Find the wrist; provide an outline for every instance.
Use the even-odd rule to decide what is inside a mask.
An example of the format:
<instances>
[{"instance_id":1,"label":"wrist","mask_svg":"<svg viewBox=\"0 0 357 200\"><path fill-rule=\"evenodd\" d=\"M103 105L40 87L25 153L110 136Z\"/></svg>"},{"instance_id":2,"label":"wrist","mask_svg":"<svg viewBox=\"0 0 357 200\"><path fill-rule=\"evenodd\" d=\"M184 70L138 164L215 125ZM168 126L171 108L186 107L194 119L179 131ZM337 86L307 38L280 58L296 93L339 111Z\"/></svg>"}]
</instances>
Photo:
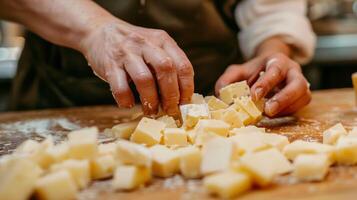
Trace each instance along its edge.
<instances>
[{"instance_id":1,"label":"wrist","mask_svg":"<svg viewBox=\"0 0 357 200\"><path fill-rule=\"evenodd\" d=\"M289 57L291 57L291 51L292 53L291 47L282 40L279 36L275 36L267 39L261 43L258 47L256 51L255 56L264 57L269 56L273 54L280 53L285 55Z\"/></svg>"}]
</instances>

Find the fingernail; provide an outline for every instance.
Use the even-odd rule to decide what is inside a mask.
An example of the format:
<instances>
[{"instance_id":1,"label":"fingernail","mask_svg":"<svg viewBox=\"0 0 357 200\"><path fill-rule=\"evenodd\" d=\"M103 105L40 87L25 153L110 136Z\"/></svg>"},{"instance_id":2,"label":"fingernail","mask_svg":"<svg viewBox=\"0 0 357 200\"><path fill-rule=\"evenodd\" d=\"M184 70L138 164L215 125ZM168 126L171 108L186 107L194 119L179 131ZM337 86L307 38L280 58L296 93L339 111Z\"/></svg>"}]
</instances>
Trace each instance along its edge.
<instances>
[{"instance_id":1,"label":"fingernail","mask_svg":"<svg viewBox=\"0 0 357 200\"><path fill-rule=\"evenodd\" d=\"M268 115L271 116L275 115L279 107L279 103L277 101L273 100L271 101L269 101L266 105L265 110Z\"/></svg>"},{"instance_id":2,"label":"fingernail","mask_svg":"<svg viewBox=\"0 0 357 200\"><path fill-rule=\"evenodd\" d=\"M259 87L255 89L255 100L258 100L262 98L264 94L263 88Z\"/></svg>"}]
</instances>

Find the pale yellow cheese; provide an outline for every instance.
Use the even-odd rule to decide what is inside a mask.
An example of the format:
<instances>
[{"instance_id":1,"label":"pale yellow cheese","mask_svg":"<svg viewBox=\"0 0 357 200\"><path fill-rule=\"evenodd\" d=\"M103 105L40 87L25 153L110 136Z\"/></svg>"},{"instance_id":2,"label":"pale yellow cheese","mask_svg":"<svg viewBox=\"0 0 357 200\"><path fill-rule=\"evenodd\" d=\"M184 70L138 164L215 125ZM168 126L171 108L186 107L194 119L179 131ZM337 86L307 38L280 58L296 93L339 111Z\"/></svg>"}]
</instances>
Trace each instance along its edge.
<instances>
[{"instance_id":1,"label":"pale yellow cheese","mask_svg":"<svg viewBox=\"0 0 357 200\"><path fill-rule=\"evenodd\" d=\"M347 137L357 137L357 127L353 127L351 131L348 132Z\"/></svg>"},{"instance_id":2,"label":"pale yellow cheese","mask_svg":"<svg viewBox=\"0 0 357 200\"><path fill-rule=\"evenodd\" d=\"M66 200L75 199L77 191L76 185L69 172L65 170L61 170L56 172L45 175L47 176L41 177L38 181L37 180L35 193L37 198L41 200Z\"/></svg>"},{"instance_id":3,"label":"pale yellow cheese","mask_svg":"<svg viewBox=\"0 0 357 200\"><path fill-rule=\"evenodd\" d=\"M262 134L257 134L251 133L249 134L238 134L229 138L235 145L238 150L242 152L247 153L255 152L270 148L271 146L265 142L264 143Z\"/></svg>"},{"instance_id":4,"label":"pale yellow cheese","mask_svg":"<svg viewBox=\"0 0 357 200\"><path fill-rule=\"evenodd\" d=\"M286 157L291 160L294 160L297 155L302 154L315 154L322 153L326 154L332 159L333 159L334 153L335 148L333 146L316 142L310 142L299 140L297 140L289 144L284 147L283 152Z\"/></svg>"},{"instance_id":5,"label":"pale yellow cheese","mask_svg":"<svg viewBox=\"0 0 357 200\"><path fill-rule=\"evenodd\" d=\"M183 126L187 128L192 128L197 124L200 119L209 119L210 117L210 113L207 104L188 104L184 105L181 105L180 107L181 115L183 123Z\"/></svg>"},{"instance_id":6,"label":"pale yellow cheese","mask_svg":"<svg viewBox=\"0 0 357 200\"><path fill-rule=\"evenodd\" d=\"M73 179L79 189L83 189L87 187L91 180L90 165L88 160L77 160L71 159L65 161L61 163L55 164L51 166L51 171L53 172L60 171L64 170L69 172Z\"/></svg>"},{"instance_id":7,"label":"pale yellow cheese","mask_svg":"<svg viewBox=\"0 0 357 200\"><path fill-rule=\"evenodd\" d=\"M247 126L245 127L235 128L230 131L230 136L237 135L235 134L249 133L247 134L252 133L265 133L265 128L255 127L257 126Z\"/></svg>"},{"instance_id":8,"label":"pale yellow cheese","mask_svg":"<svg viewBox=\"0 0 357 200\"><path fill-rule=\"evenodd\" d=\"M224 137L228 136L230 128L230 125L224 121L211 119L202 119L204 120L199 120L195 128L196 134L196 136L200 136L198 135L202 134L209 132L212 132L216 134Z\"/></svg>"},{"instance_id":9,"label":"pale yellow cheese","mask_svg":"<svg viewBox=\"0 0 357 200\"><path fill-rule=\"evenodd\" d=\"M177 125L175 119L173 117L166 115L160 117L156 120L164 123L167 125L164 127L169 128L177 128Z\"/></svg>"},{"instance_id":10,"label":"pale yellow cheese","mask_svg":"<svg viewBox=\"0 0 357 200\"><path fill-rule=\"evenodd\" d=\"M164 131L164 144L168 146L187 146L188 144L188 137L186 132L184 129L176 128L165 128Z\"/></svg>"},{"instance_id":11,"label":"pale yellow cheese","mask_svg":"<svg viewBox=\"0 0 357 200\"><path fill-rule=\"evenodd\" d=\"M241 163L245 170L247 170L252 176L255 182L256 183L261 186L265 186L269 184L276 175L283 174L290 172L293 168L289 161L284 157L284 155L274 148L265 150L254 153L250 153L246 154L240 159Z\"/></svg>"},{"instance_id":12,"label":"pale yellow cheese","mask_svg":"<svg viewBox=\"0 0 357 200\"><path fill-rule=\"evenodd\" d=\"M151 146L150 150L152 154L153 161L152 166L152 171L153 175L160 177L169 177L179 172L179 154L175 151L170 149L163 145L156 145L152 147Z\"/></svg>"},{"instance_id":13,"label":"pale yellow cheese","mask_svg":"<svg viewBox=\"0 0 357 200\"><path fill-rule=\"evenodd\" d=\"M98 156L107 155L111 155L115 157L116 157L116 143L105 143L103 144L99 144L98 147Z\"/></svg>"},{"instance_id":14,"label":"pale yellow cheese","mask_svg":"<svg viewBox=\"0 0 357 200\"><path fill-rule=\"evenodd\" d=\"M145 117L143 118L142 118L134 132L131 137L131 141L138 143L145 144L149 146L155 145L160 143L162 135L162 132L166 125L165 123L151 119Z\"/></svg>"},{"instance_id":15,"label":"pale yellow cheese","mask_svg":"<svg viewBox=\"0 0 357 200\"><path fill-rule=\"evenodd\" d=\"M334 145L337 142L338 138L342 136L347 135L347 131L346 130L341 123L339 123L331 127L323 132L323 143L326 144Z\"/></svg>"},{"instance_id":16,"label":"pale yellow cheese","mask_svg":"<svg viewBox=\"0 0 357 200\"><path fill-rule=\"evenodd\" d=\"M225 114L225 109L220 109L218 110L210 111L211 119L222 120L223 118L224 112Z\"/></svg>"},{"instance_id":17,"label":"pale yellow cheese","mask_svg":"<svg viewBox=\"0 0 357 200\"><path fill-rule=\"evenodd\" d=\"M255 121L259 120L262 116L262 112L259 110L251 99L251 98L246 96L242 96L242 97L236 99L235 102L236 104L237 102L240 106L240 108L247 112L253 119Z\"/></svg>"},{"instance_id":18,"label":"pale yellow cheese","mask_svg":"<svg viewBox=\"0 0 357 200\"><path fill-rule=\"evenodd\" d=\"M111 132L113 137L117 138L126 139L128 140L131 136L137 126L139 122L140 121L130 121L132 122L127 122L118 124L112 127Z\"/></svg>"},{"instance_id":19,"label":"pale yellow cheese","mask_svg":"<svg viewBox=\"0 0 357 200\"><path fill-rule=\"evenodd\" d=\"M191 104L204 104L205 102L205 97L204 99L203 95L196 93L194 93L191 97Z\"/></svg>"},{"instance_id":20,"label":"pale yellow cheese","mask_svg":"<svg viewBox=\"0 0 357 200\"><path fill-rule=\"evenodd\" d=\"M199 146L199 147L202 146L209 141L216 138L226 138L222 136L210 131L208 131L203 132L199 134L198 133L194 140L194 145Z\"/></svg>"},{"instance_id":21,"label":"pale yellow cheese","mask_svg":"<svg viewBox=\"0 0 357 200\"><path fill-rule=\"evenodd\" d=\"M251 188L251 182L250 178L247 174L229 171L224 171L226 172L221 172L205 177L203 181L204 186L208 191L210 193L218 196L221 198L232 198L237 196L247 191Z\"/></svg>"},{"instance_id":22,"label":"pale yellow cheese","mask_svg":"<svg viewBox=\"0 0 357 200\"><path fill-rule=\"evenodd\" d=\"M1 158L0 167L0 199L5 200L22 200L29 199L35 187L36 182L42 173L41 169L36 163L29 159L25 157L12 155L6 158L4 157Z\"/></svg>"},{"instance_id":23,"label":"pale yellow cheese","mask_svg":"<svg viewBox=\"0 0 357 200\"><path fill-rule=\"evenodd\" d=\"M235 150L232 142L224 138L215 138L205 143L202 150L202 157L201 172L205 175L220 171L223 171L229 168L233 155L234 157Z\"/></svg>"},{"instance_id":24,"label":"pale yellow cheese","mask_svg":"<svg viewBox=\"0 0 357 200\"><path fill-rule=\"evenodd\" d=\"M357 137L340 137L337 142L336 147L335 157L338 164L345 165L353 165L357 164Z\"/></svg>"},{"instance_id":25,"label":"pale yellow cheese","mask_svg":"<svg viewBox=\"0 0 357 200\"><path fill-rule=\"evenodd\" d=\"M41 146L40 143L34 140L29 139L25 141L18 146L15 150L16 153L25 153L27 154L32 153L38 150L40 147Z\"/></svg>"},{"instance_id":26,"label":"pale yellow cheese","mask_svg":"<svg viewBox=\"0 0 357 200\"><path fill-rule=\"evenodd\" d=\"M151 167L152 159L151 153L149 149L142 145L133 143L128 141L122 140L123 141L119 141L116 143L117 147L117 156L121 163L129 165L145 166L150 168Z\"/></svg>"},{"instance_id":27,"label":"pale yellow cheese","mask_svg":"<svg viewBox=\"0 0 357 200\"><path fill-rule=\"evenodd\" d=\"M107 178L112 176L116 167L116 161L113 155L109 154L105 155L102 155L95 158L90 161L91 167L90 166L91 172L91 177L94 179L100 179Z\"/></svg>"},{"instance_id":28,"label":"pale yellow cheese","mask_svg":"<svg viewBox=\"0 0 357 200\"><path fill-rule=\"evenodd\" d=\"M52 147L47 148L45 152L46 156L48 157L49 161L51 164L61 162L67 159L68 159L69 155L69 147L68 143L62 142L64 143L61 143Z\"/></svg>"},{"instance_id":29,"label":"pale yellow cheese","mask_svg":"<svg viewBox=\"0 0 357 200\"><path fill-rule=\"evenodd\" d=\"M287 137L279 134L269 133L263 133L261 134L262 138L262 141L267 144L278 149L278 150L283 151L284 147L289 144L289 141Z\"/></svg>"},{"instance_id":30,"label":"pale yellow cheese","mask_svg":"<svg viewBox=\"0 0 357 200\"><path fill-rule=\"evenodd\" d=\"M248 96L250 95L250 91L249 86L248 86L246 81L242 81L240 82L234 83L226 86L222 88L219 92L220 96L220 99L227 104L229 104L233 103L234 99L243 96Z\"/></svg>"},{"instance_id":31,"label":"pale yellow cheese","mask_svg":"<svg viewBox=\"0 0 357 200\"><path fill-rule=\"evenodd\" d=\"M189 147L184 147L179 149L178 151L180 162L179 160L179 165L180 171L183 176L187 178L199 178L201 175L200 169L202 157L201 151L197 147L191 146L187 146Z\"/></svg>"},{"instance_id":32,"label":"pale yellow cheese","mask_svg":"<svg viewBox=\"0 0 357 200\"><path fill-rule=\"evenodd\" d=\"M208 98L207 104L209 108L210 111L218 110L220 109L224 109L228 108L228 105L219 99L214 96L212 96Z\"/></svg>"},{"instance_id":33,"label":"pale yellow cheese","mask_svg":"<svg viewBox=\"0 0 357 200\"><path fill-rule=\"evenodd\" d=\"M96 156L97 152L97 140L98 130L95 126L90 128L86 128L75 131L73 131L68 134L69 150L69 157L75 159L90 159Z\"/></svg>"},{"instance_id":34,"label":"pale yellow cheese","mask_svg":"<svg viewBox=\"0 0 357 200\"><path fill-rule=\"evenodd\" d=\"M239 128L244 126L243 122L242 122L240 117L238 113L235 109L231 108L227 108L222 117L222 120L231 125L232 128Z\"/></svg>"},{"instance_id":35,"label":"pale yellow cheese","mask_svg":"<svg viewBox=\"0 0 357 200\"><path fill-rule=\"evenodd\" d=\"M241 109L239 110L238 111L238 115L240 119L244 125L248 125L254 123L255 121L256 120L252 118L245 110Z\"/></svg>"},{"instance_id":36,"label":"pale yellow cheese","mask_svg":"<svg viewBox=\"0 0 357 200\"><path fill-rule=\"evenodd\" d=\"M327 155L325 154L299 154L295 159L293 164L294 168L293 175L296 178L301 181L322 181L327 174L331 163Z\"/></svg>"},{"instance_id":37,"label":"pale yellow cheese","mask_svg":"<svg viewBox=\"0 0 357 200\"><path fill-rule=\"evenodd\" d=\"M149 168L141 166L135 166L124 165L120 166L115 170L114 177L112 181L112 188L118 190L131 190L137 188L142 185L150 181L151 177L151 173Z\"/></svg>"},{"instance_id":38,"label":"pale yellow cheese","mask_svg":"<svg viewBox=\"0 0 357 200\"><path fill-rule=\"evenodd\" d=\"M48 153L47 150L53 147L54 147L54 144L52 136L48 137L40 143L40 145L37 149L27 155L41 167L41 168L46 169L52 164L53 164L54 160Z\"/></svg>"}]
</instances>

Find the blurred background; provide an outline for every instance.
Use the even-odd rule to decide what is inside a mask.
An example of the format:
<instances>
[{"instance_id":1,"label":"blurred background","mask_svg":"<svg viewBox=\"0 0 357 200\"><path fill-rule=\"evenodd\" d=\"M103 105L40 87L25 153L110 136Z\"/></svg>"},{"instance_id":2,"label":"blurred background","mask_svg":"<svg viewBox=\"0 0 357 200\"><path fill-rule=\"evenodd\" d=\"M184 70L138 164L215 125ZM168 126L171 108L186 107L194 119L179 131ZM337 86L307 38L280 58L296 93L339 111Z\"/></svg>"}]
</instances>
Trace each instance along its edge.
<instances>
[{"instance_id":1,"label":"blurred background","mask_svg":"<svg viewBox=\"0 0 357 200\"><path fill-rule=\"evenodd\" d=\"M317 46L315 56L311 63L304 67L304 73L311 84L312 90L335 88L352 87L351 74L357 70L357 0L309 0L309 10L308 15L315 31L318 36ZM23 28L15 24L2 21L0 21L0 111L5 110L8 99L12 79L16 72L17 61L22 49L24 43L23 32Z\"/></svg>"}]
</instances>

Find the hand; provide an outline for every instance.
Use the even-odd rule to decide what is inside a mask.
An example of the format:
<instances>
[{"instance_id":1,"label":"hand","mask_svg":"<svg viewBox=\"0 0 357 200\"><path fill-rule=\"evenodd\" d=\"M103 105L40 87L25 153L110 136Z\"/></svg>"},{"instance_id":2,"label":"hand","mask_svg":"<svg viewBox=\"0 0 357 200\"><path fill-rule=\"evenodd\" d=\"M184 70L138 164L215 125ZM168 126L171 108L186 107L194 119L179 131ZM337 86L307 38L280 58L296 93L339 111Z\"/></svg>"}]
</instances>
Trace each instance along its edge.
<instances>
[{"instance_id":1,"label":"hand","mask_svg":"<svg viewBox=\"0 0 357 200\"><path fill-rule=\"evenodd\" d=\"M170 115L174 115L178 113L178 104L189 102L194 90L193 75L194 77L193 67L183 51L179 48L175 41L164 31L139 27L131 25L122 21L114 20L115 21L106 22L91 33L83 40L82 45L83 52L95 74L110 84L111 90L114 97L119 106L124 107L132 107L134 104L134 98L129 86L129 80L133 81L139 93L144 112L146 114L155 114L158 110L160 99L164 110Z\"/></svg>"},{"instance_id":2,"label":"hand","mask_svg":"<svg viewBox=\"0 0 357 200\"><path fill-rule=\"evenodd\" d=\"M231 83L250 79L262 65L265 72L251 87L251 95L254 100L258 100L269 95L270 92L275 94L265 103L265 113L269 116L285 115L293 113L309 103L311 99L311 93L308 82L303 76L300 65L292 60L284 54L280 53L276 53L268 56L263 55L241 65L232 65L228 67L224 73L219 79L216 84L216 93L218 94L219 89Z\"/></svg>"}]
</instances>

